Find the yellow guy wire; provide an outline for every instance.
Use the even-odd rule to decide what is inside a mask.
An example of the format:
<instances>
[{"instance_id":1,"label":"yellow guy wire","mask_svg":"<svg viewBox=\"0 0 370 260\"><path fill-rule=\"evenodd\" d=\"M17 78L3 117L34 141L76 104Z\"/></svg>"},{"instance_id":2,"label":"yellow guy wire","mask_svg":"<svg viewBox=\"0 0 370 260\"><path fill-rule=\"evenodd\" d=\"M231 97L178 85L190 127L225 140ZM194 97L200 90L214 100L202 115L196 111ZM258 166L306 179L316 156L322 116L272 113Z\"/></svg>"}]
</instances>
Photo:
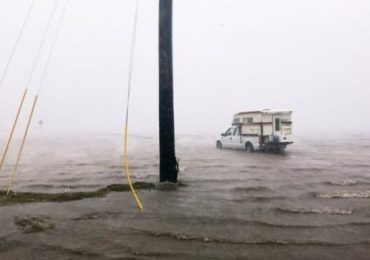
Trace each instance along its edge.
<instances>
[{"instance_id":1,"label":"yellow guy wire","mask_svg":"<svg viewBox=\"0 0 370 260\"><path fill-rule=\"evenodd\" d=\"M134 24L132 34L132 39L130 51L129 69L128 78L128 89L127 100L126 115L126 119L124 131L124 157L125 171L126 175L131 191L140 210L143 210L143 206L132 184L129 168L128 153L128 125L129 105L130 95L132 78L133 64L135 50L136 32L138 16L138 12L139 0L136 1L135 13Z\"/></svg>"},{"instance_id":2,"label":"yellow guy wire","mask_svg":"<svg viewBox=\"0 0 370 260\"><path fill-rule=\"evenodd\" d=\"M61 16L58 22L57 28L53 41L52 39L51 47L47 56L47 58L42 74L39 87L36 95L34 99L33 103L26 127L21 144L21 146L18 153L17 158L8 186L6 195L9 195L13 185L18 169L19 164L23 151L26 141L32 119L38 99L39 95L44 84L45 75L46 75L49 64L57 39L65 14L67 7L69 3L69 0L66 0ZM57 0L54 5L53 9L49 17L47 25L45 29L43 38L39 48L29 80L29 85L30 83L37 63L38 57L40 54L47 34L59 0Z\"/></svg>"},{"instance_id":3,"label":"yellow guy wire","mask_svg":"<svg viewBox=\"0 0 370 260\"><path fill-rule=\"evenodd\" d=\"M132 193L139 208L139 209L143 210L143 206L133 186L130 176L129 168L128 153L128 141L127 143L128 135L128 126L126 123L124 133L124 158L125 170L128 182Z\"/></svg>"},{"instance_id":4,"label":"yellow guy wire","mask_svg":"<svg viewBox=\"0 0 370 260\"><path fill-rule=\"evenodd\" d=\"M22 109L28 89L25 89L24 93L21 100L20 105L19 105L15 120L14 121L12 129L6 144L0 163L0 171L1 171L5 160L9 149L10 144L12 140L14 132L16 128L17 123L19 118L20 113Z\"/></svg>"},{"instance_id":5,"label":"yellow guy wire","mask_svg":"<svg viewBox=\"0 0 370 260\"><path fill-rule=\"evenodd\" d=\"M31 123L35 108L38 99L38 95L36 95L34 99L30 115L29 116L25 132L22 140L20 149L18 153L16 163L14 167L13 172L11 176L11 178L9 182L6 195L9 195L11 189L13 185L14 181L18 168L21 157L25 144L26 139L28 134L29 128Z\"/></svg>"},{"instance_id":6,"label":"yellow guy wire","mask_svg":"<svg viewBox=\"0 0 370 260\"><path fill-rule=\"evenodd\" d=\"M2 87L11 63L14 57L16 51L19 44L24 31L30 17L32 11L34 7L36 0L33 0L30 5L27 12L26 16L23 22L20 30L18 34L14 45L11 51L11 53L8 59L4 70L1 76L0 81L0 88ZM1 171L5 161L13 136L19 117L21 111L27 94L27 88L26 88L22 97L21 102L18 108L18 109L9 138L8 139L1 159L0 164L0 171Z\"/></svg>"}]
</instances>

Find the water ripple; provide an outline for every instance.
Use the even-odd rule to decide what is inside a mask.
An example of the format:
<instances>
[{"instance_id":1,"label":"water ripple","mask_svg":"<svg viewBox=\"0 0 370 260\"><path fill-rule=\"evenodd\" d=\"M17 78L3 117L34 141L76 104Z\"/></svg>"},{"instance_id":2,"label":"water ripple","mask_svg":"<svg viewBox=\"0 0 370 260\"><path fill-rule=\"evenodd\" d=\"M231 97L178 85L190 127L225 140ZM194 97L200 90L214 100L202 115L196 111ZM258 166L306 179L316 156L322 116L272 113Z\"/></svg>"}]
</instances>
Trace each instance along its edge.
<instances>
[{"instance_id":1,"label":"water ripple","mask_svg":"<svg viewBox=\"0 0 370 260\"><path fill-rule=\"evenodd\" d=\"M335 192L331 193L321 192L313 192L314 197L331 199L342 198L370 198L370 191L361 191L353 192L346 191L342 192Z\"/></svg>"},{"instance_id":2,"label":"water ripple","mask_svg":"<svg viewBox=\"0 0 370 260\"><path fill-rule=\"evenodd\" d=\"M296 245L305 245L326 246L324 247L331 246L335 246L358 245L366 245L370 244L370 240L367 240L350 243L338 243L325 241L313 240L304 241L282 240L255 240L253 241L235 240L223 238L214 238L206 236L193 235L189 234L177 234L172 232L156 231L147 230L143 229L131 228L132 230L142 234L150 236L159 237L172 238L177 240L194 241L202 242L207 243L228 244L239 245Z\"/></svg>"},{"instance_id":3,"label":"water ripple","mask_svg":"<svg viewBox=\"0 0 370 260\"><path fill-rule=\"evenodd\" d=\"M354 209L338 209L328 208L328 207L317 209L313 208L309 209L311 208L280 208L278 207L274 209L277 211L288 213L303 214L325 214L344 215L350 215L353 213Z\"/></svg>"}]
</instances>

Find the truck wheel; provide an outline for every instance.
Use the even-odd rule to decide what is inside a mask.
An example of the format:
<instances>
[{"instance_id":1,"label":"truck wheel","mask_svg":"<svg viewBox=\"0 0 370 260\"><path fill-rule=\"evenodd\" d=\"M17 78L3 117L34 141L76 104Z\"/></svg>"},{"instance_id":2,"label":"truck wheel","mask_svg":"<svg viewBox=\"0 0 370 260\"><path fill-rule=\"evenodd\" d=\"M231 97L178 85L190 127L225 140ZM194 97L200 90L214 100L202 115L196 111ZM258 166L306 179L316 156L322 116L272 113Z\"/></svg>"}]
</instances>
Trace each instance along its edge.
<instances>
[{"instance_id":1,"label":"truck wheel","mask_svg":"<svg viewBox=\"0 0 370 260\"><path fill-rule=\"evenodd\" d=\"M249 142L248 141L245 145L245 148L246 152L252 153L253 151L254 153L254 148L252 144Z\"/></svg>"},{"instance_id":2,"label":"truck wheel","mask_svg":"<svg viewBox=\"0 0 370 260\"><path fill-rule=\"evenodd\" d=\"M217 149L222 149L222 143L219 141L217 141L216 145Z\"/></svg>"}]
</instances>

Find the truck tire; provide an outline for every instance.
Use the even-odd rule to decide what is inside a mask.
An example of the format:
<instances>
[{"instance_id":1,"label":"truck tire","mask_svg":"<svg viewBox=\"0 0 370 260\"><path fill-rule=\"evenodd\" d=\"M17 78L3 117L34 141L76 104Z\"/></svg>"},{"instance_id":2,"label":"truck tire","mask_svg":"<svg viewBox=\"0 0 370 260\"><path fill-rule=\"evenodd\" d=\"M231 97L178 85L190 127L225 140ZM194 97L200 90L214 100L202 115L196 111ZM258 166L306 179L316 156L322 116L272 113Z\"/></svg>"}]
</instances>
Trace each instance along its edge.
<instances>
[{"instance_id":1,"label":"truck tire","mask_svg":"<svg viewBox=\"0 0 370 260\"><path fill-rule=\"evenodd\" d=\"M254 152L254 148L252 144L249 142L248 141L245 145L245 148L246 152L250 153Z\"/></svg>"},{"instance_id":2,"label":"truck tire","mask_svg":"<svg viewBox=\"0 0 370 260\"><path fill-rule=\"evenodd\" d=\"M217 149L222 149L223 148L222 145L221 141L217 141L216 144Z\"/></svg>"}]
</instances>

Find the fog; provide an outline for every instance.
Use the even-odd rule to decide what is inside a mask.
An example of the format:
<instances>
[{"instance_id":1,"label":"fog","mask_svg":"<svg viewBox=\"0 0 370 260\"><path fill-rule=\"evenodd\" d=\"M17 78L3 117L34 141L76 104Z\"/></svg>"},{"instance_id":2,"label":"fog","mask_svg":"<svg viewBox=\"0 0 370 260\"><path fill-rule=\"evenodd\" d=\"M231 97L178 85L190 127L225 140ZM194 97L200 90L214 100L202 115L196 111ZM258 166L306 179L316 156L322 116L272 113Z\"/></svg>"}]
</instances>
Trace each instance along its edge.
<instances>
[{"instance_id":1,"label":"fog","mask_svg":"<svg viewBox=\"0 0 370 260\"><path fill-rule=\"evenodd\" d=\"M314 135L336 133L356 134L369 132L370 127L369 113L370 109L370 1L364 0L351 1L347 0L308 1L238 0L174 0L174 65L175 121L177 134L218 134L229 126L233 114L241 111L267 108L278 109L292 109L294 133ZM135 0L72 0L68 8L40 97L32 126L33 133L121 133L124 121L127 86L129 50L133 25ZM140 0L129 129L131 134L154 135L158 134L158 1ZM54 1L37 1L4 83L0 90L0 133L8 133L12 123L46 24ZM31 0L0 0L0 73L4 69ZM21 117L23 126L41 76L41 72L65 0L60 0L57 11L32 83L24 112ZM41 127L37 122L41 120L45 123Z\"/></svg>"}]
</instances>

